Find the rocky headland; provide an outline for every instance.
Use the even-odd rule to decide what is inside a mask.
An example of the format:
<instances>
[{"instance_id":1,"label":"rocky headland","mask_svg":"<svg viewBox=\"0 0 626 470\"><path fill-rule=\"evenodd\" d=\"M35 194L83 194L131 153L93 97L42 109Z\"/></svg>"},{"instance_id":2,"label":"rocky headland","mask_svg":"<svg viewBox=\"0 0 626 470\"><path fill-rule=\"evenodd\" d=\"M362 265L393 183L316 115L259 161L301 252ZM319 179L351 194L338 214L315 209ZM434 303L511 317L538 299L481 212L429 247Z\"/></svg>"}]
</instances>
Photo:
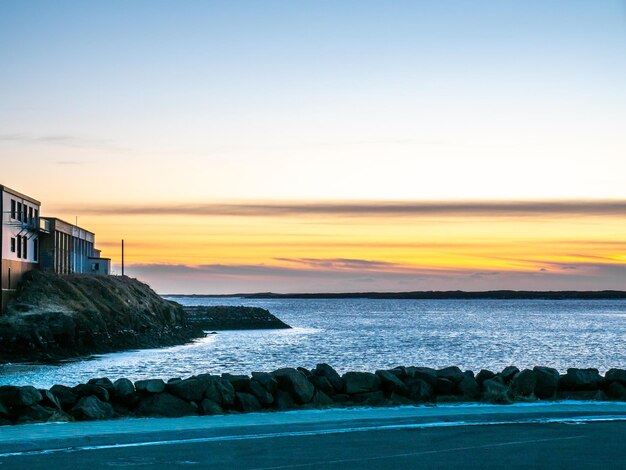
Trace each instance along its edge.
<instances>
[{"instance_id":1,"label":"rocky headland","mask_svg":"<svg viewBox=\"0 0 626 470\"><path fill-rule=\"evenodd\" d=\"M516 401L527 402L558 400L575 400L626 401L626 369L611 369L603 376L595 369L568 369L564 375L549 367L537 367L521 370L512 366L498 372L482 370L476 374L453 366L438 370L425 367L400 367L372 372L347 372L341 375L328 364L318 364L314 369L284 368L269 372L254 372L250 375L202 374L186 378L140 380L135 382L122 378L113 382L107 378L96 378L75 386L54 385L48 391L28 386L0 386L0 425L53 421L97 420L130 417L174 417L233 413L364 406L376 407L463 402L480 402L506 404Z\"/></svg>"},{"instance_id":2,"label":"rocky headland","mask_svg":"<svg viewBox=\"0 0 626 470\"><path fill-rule=\"evenodd\" d=\"M287 329L291 327L270 313L268 310L256 307L232 306L185 306L184 309L189 324L207 330L231 330L254 329Z\"/></svg>"}]
</instances>

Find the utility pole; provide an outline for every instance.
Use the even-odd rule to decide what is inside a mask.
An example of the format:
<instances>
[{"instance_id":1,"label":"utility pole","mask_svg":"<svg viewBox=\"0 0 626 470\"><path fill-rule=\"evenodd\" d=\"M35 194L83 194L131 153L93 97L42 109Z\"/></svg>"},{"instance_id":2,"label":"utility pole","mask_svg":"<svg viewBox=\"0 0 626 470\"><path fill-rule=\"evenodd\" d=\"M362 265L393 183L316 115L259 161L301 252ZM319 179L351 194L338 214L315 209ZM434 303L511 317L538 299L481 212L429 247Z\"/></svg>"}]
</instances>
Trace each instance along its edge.
<instances>
[{"instance_id":1,"label":"utility pole","mask_svg":"<svg viewBox=\"0 0 626 470\"><path fill-rule=\"evenodd\" d=\"M124 241L122 238L122 276L126 275L125 274L124 269L125 268L124 261Z\"/></svg>"}]
</instances>

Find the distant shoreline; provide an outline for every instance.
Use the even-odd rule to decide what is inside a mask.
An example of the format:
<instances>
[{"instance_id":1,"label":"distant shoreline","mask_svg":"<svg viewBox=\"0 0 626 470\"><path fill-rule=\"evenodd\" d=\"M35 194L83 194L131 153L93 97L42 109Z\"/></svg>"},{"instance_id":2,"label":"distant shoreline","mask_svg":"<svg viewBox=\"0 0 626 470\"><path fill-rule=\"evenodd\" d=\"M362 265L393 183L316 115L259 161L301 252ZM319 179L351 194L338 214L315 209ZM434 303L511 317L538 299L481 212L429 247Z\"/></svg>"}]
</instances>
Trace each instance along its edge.
<instances>
[{"instance_id":1,"label":"distant shoreline","mask_svg":"<svg viewBox=\"0 0 626 470\"><path fill-rule=\"evenodd\" d=\"M258 299L405 299L428 300L452 300L457 299L461 300L484 299L509 300L575 300L626 299L626 291L605 290L601 291L529 291L496 290L479 292L463 291L425 291L403 292L367 292L345 293L290 293L286 294L272 293L206 294L164 294L163 297L204 298L235 298Z\"/></svg>"}]
</instances>

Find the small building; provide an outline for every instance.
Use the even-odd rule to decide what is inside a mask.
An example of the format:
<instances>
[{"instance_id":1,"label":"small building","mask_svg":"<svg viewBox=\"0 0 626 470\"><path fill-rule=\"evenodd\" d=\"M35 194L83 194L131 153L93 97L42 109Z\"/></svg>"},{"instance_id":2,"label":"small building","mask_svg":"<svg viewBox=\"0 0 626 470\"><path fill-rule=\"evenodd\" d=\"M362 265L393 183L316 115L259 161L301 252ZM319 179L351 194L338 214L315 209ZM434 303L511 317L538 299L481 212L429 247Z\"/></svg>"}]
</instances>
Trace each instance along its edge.
<instances>
[{"instance_id":1,"label":"small building","mask_svg":"<svg viewBox=\"0 0 626 470\"><path fill-rule=\"evenodd\" d=\"M35 199L0 184L0 211L1 215L0 250L0 311L4 311L24 273L38 267L39 261L39 239L40 211L41 203Z\"/></svg>"},{"instance_id":2,"label":"small building","mask_svg":"<svg viewBox=\"0 0 626 470\"><path fill-rule=\"evenodd\" d=\"M94 249L95 256L89 257L90 268L89 273L95 275L109 275L111 270L111 259L101 257L101 251L97 249Z\"/></svg>"}]
</instances>

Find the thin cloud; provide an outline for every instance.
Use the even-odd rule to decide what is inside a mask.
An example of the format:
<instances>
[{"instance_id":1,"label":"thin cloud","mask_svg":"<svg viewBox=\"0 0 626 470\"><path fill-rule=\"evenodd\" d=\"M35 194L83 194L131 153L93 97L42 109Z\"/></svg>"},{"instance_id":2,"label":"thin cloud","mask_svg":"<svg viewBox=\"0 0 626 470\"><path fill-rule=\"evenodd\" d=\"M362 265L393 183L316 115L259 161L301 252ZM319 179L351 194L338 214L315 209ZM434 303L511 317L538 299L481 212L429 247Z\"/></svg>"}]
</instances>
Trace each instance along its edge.
<instances>
[{"instance_id":1,"label":"thin cloud","mask_svg":"<svg viewBox=\"0 0 626 470\"><path fill-rule=\"evenodd\" d=\"M96 139L68 134L31 135L29 134L15 133L13 134L0 134L0 142L9 142L30 145L50 145L74 148L95 148L105 150L124 150L114 144L111 140L105 139Z\"/></svg>"},{"instance_id":2,"label":"thin cloud","mask_svg":"<svg viewBox=\"0 0 626 470\"><path fill-rule=\"evenodd\" d=\"M80 207L81 213L97 215L185 215L208 216L263 217L292 216L331 216L354 217L382 216L393 217L446 216L484 216L495 217L528 216L626 216L626 200L561 200L559 201L479 201L457 202L450 201L432 202L413 201L403 202L370 201L344 202L246 203L221 203L117 206L105 205L90 205Z\"/></svg>"}]
</instances>

